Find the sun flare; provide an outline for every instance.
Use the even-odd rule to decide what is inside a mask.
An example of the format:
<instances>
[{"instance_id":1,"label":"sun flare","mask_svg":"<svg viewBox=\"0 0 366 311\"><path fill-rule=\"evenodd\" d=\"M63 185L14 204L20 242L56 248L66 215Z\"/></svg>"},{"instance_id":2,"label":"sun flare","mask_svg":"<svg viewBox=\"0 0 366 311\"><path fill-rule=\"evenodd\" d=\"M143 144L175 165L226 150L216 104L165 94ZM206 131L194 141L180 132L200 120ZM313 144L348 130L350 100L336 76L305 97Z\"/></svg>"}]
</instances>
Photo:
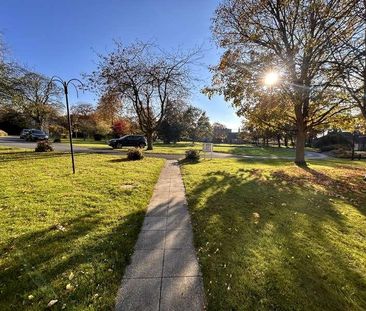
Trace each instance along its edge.
<instances>
[{"instance_id":1,"label":"sun flare","mask_svg":"<svg viewBox=\"0 0 366 311\"><path fill-rule=\"evenodd\" d=\"M279 73L274 71L273 71L266 73L264 80L264 84L268 86L272 86L276 84L278 82L279 78Z\"/></svg>"}]
</instances>

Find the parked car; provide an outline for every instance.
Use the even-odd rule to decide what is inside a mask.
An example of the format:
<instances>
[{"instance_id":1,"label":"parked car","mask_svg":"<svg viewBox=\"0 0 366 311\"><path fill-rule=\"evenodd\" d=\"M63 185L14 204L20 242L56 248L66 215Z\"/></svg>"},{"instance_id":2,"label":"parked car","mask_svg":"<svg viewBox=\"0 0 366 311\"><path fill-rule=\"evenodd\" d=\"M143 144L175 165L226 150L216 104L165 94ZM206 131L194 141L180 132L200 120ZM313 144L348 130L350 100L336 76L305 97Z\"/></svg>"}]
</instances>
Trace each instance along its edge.
<instances>
[{"instance_id":1,"label":"parked car","mask_svg":"<svg viewBox=\"0 0 366 311\"><path fill-rule=\"evenodd\" d=\"M44 132L40 130L36 129L31 129L28 133L26 137L26 140L29 141L33 141L46 140L48 139L48 135Z\"/></svg>"},{"instance_id":2,"label":"parked car","mask_svg":"<svg viewBox=\"0 0 366 311\"><path fill-rule=\"evenodd\" d=\"M26 138L28 134L31 130L32 129L23 129L20 134L20 139L26 139Z\"/></svg>"},{"instance_id":3,"label":"parked car","mask_svg":"<svg viewBox=\"0 0 366 311\"><path fill-rule=\"evenodd\" d=\"M112 147L114 149L118 149L124 147L136 147L143 148L147 145L147 141L146 138L142 135L127 135L120 138L114 139L112 139L108 141L108 145Z\"/></svg>"}]
</instances>

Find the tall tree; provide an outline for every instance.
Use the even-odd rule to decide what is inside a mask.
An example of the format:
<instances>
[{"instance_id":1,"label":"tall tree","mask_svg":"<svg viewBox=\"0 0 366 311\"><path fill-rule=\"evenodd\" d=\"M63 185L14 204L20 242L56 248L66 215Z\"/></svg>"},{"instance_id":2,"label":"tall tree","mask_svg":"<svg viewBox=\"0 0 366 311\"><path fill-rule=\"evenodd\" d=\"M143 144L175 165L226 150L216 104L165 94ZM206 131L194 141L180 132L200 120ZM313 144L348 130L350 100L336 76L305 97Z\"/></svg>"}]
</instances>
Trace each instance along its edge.
<instances>
[{"instance_id":1,"label":"tall tree","mask_svg":"<svg viewBox=\"0 0 366 311\"><path fill-rule=\"evenodd\" d=\"M50 83L50 79L40 74L32 72L25 72L25 74L20 77L17 82L17 91L12 101L17 110L23 113L32 120L40 129L45 130L48 125L49 118L54 115L60 112L63 106L60 101L61 90L54 84Z\"/></svg>"},{"instance_id":2,"label":"tall tree","mask_svg":"<svg viewBox=\"0 0 366 311\"><path fill-rule=\"evenodd\" d=\"M353 35L346 40L343 48L334 52L336 66L340 72L340 87L344 88L350 99L361 112L362 116L366 121L366 0L360 0L355 6L354 13L354 17L357 26Z\"/></svg>"},{"instance_id":3,"label":"tall tree","mask_svg":"<svg viewBox=\"0 0 366 311\"><path fill-rule=\"evenodd\" d=\"M307 133L330 117L346 109L341 105L342 101L332 97L334 81L338 78L338 72L330 70L334 51L340 48L349 37L353 35L356 23L352 17L357 0L297 0L293 1L271 0L262 1L244 0L226 0L217 8L213 22L213 33L220 47L224 48L225 52L221 58L220 64L212 69L214 73L212 88L206 91L222 93L237 106L247 105L253 92L259 91L263 76L272 67L279 68L283 77L280 91L288 96L292 103L294 115L296 120L296 157L295 162L300 165L306 165L304 154L304 148ZM272 91L278 91L277 87Z\"/></svg>"},{"instance_id":4,"label":"tall tree","mask_svg":"<svg viewBox=\"0 0 366 311\"><path fill-rule=\"evenodd\" d=\"M106 92L118 93L123 102L132 106L134 111L137 116L141 130L146 135L148 144L147 149L152 151L153 147L153 138L165 115L168 102L181 98L185 98L189 92L190 80L190 75L189 66L197 54L195 52L186 54L178 53L174 54L170 54L163 52L153 45L148 43L137 42L127 47L121 43L116 43L116 49L106 56L100 55L99 62L97 70L88 76L91 87L101 89Z\"/></svg>"},{"instance_id":5,"label":"tall tree","mask_svg":"<svg viewBox=\"0 0 366 311\"><path fill-rule=\"evenodd\" d=\"M18 80L21 75L24 71L19 65L13 62L6 61L6 57L7 51L5 45L2 39L0 33L0 104L5 105L10 103L12 98L14 97L18 90L18 86L19 81Z\"/></svg>"},{"instance_id":6,"label":"tall tree","mask_svg":"<svg viewBox=\"0 0 366 311\"><path fill-rule=\"evenodd\" d=\"M96 126L95 110L94 106L88 103L79 102L71 107L71 111L72 129L76 137L78 136L78 133L82 133L83 138L85 139L89 136L93 134Z\"/></svg>"},{"instance_id":7,"label":"tall tree","mask_svg":"<svg viewBox=\"0 0 366 311\"><path fill-rule=\"evenodd\" d=\"M118 118L121 117L122 103L118 94L112 92L108 92L104 94L103 94L100 99L97 105L96 112L99 116L103 120L111 125L113 125Z\"/></svg>"},{"instance_id":8,"label":"tall tree","mask_svg":"<svg viewBox=\"0 0 366 311\"><path fill-rule=\"evenodd\" d=\"M171 101L168 102L165 115L158 130L158 135L166 144L170 144L172 142L177 143L175 142L180 141L184 130L184 126L185 122L184 118L184 114L188 107L185 101L181 100Z\"/></svg>"},{"instance_id":9,"label":"tall tree","mask_svg":"<svg viewBox=\"0 0 366 311\"><path fill-rule=\"evenodd\" d=\"M217 143L221 143L225 141L227 138L228 134L230 131L226 126L220 123L216 122L212 124L212 133L213 141Z\"/></svg>"},{"instance_id":10,"label":"tall tree","mask_svg":"<svg viewBox=\"0 0 366 311\"><path fill-rule=\"evenodd\" d=\"M187 110L185 111L184 116L184 131L186 136L194 143L200 140L210 140L212 137L212 128L208 117L205 111L193 106L189 106Z\"/></svg>"}]
</instances>

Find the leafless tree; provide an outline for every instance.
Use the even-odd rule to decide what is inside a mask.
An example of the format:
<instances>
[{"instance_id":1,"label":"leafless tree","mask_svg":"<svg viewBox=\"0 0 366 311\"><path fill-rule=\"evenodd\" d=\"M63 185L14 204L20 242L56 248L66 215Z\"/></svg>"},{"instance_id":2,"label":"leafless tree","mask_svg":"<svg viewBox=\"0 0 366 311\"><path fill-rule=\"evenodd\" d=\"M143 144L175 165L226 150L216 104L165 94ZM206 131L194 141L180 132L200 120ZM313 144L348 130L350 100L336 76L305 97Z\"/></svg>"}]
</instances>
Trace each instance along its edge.
<instances>
[{"instance_id":1,"label":"leafless tree","mask_svg":"<svg viewBox=\"0 0 366 311\"><path fill-rule=\"evenodd\" d=\"M13 98L13 104L15 108L34 121L39 128L45 130L49 119L53 115L57 114L63 107L60 100L61 91L54 83L50 83L50 79L40 74L26 71L17 81L16 92Z\"/></svg>"},{"instance_id":2,"label":"leafless tree","mask_svg":"<svg viewBox=\"0 0 366 311\"><path fill-rule=\"evenodd\" d=\"M153 137L160 125L166 112L167 103L176 99L188 97L191 84L190 66L196 59L199 52L195 51L190 53L166 53L150 43L139 42L126 46L117 41L114 51L105 56L99 54L99 61L97 70L87 76L91 88L100 90L104 93L110 92L119 95L124 104L132 106L134 111L137 116L140 128L147 138L149 151L153 148Z\"/></svg>"}]
</instances>

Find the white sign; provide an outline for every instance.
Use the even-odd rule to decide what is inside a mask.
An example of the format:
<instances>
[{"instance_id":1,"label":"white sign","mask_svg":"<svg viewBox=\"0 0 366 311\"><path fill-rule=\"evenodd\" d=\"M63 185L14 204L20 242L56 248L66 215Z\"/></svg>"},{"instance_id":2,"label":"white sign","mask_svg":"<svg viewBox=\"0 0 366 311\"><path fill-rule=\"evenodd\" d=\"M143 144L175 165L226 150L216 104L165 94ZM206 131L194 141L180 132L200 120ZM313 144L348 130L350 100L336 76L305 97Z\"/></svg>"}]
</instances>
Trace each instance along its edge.
<instances>
[{"instance_id":1,"label":"white sign","mask_svg":"<svg viewBox=\"0 0 366 311\"><path fill-rule=\"evenodd\" d=\"M211 143L203 143L203 152L213 152L213 144Z\"/></svg>"}]
</instances>

